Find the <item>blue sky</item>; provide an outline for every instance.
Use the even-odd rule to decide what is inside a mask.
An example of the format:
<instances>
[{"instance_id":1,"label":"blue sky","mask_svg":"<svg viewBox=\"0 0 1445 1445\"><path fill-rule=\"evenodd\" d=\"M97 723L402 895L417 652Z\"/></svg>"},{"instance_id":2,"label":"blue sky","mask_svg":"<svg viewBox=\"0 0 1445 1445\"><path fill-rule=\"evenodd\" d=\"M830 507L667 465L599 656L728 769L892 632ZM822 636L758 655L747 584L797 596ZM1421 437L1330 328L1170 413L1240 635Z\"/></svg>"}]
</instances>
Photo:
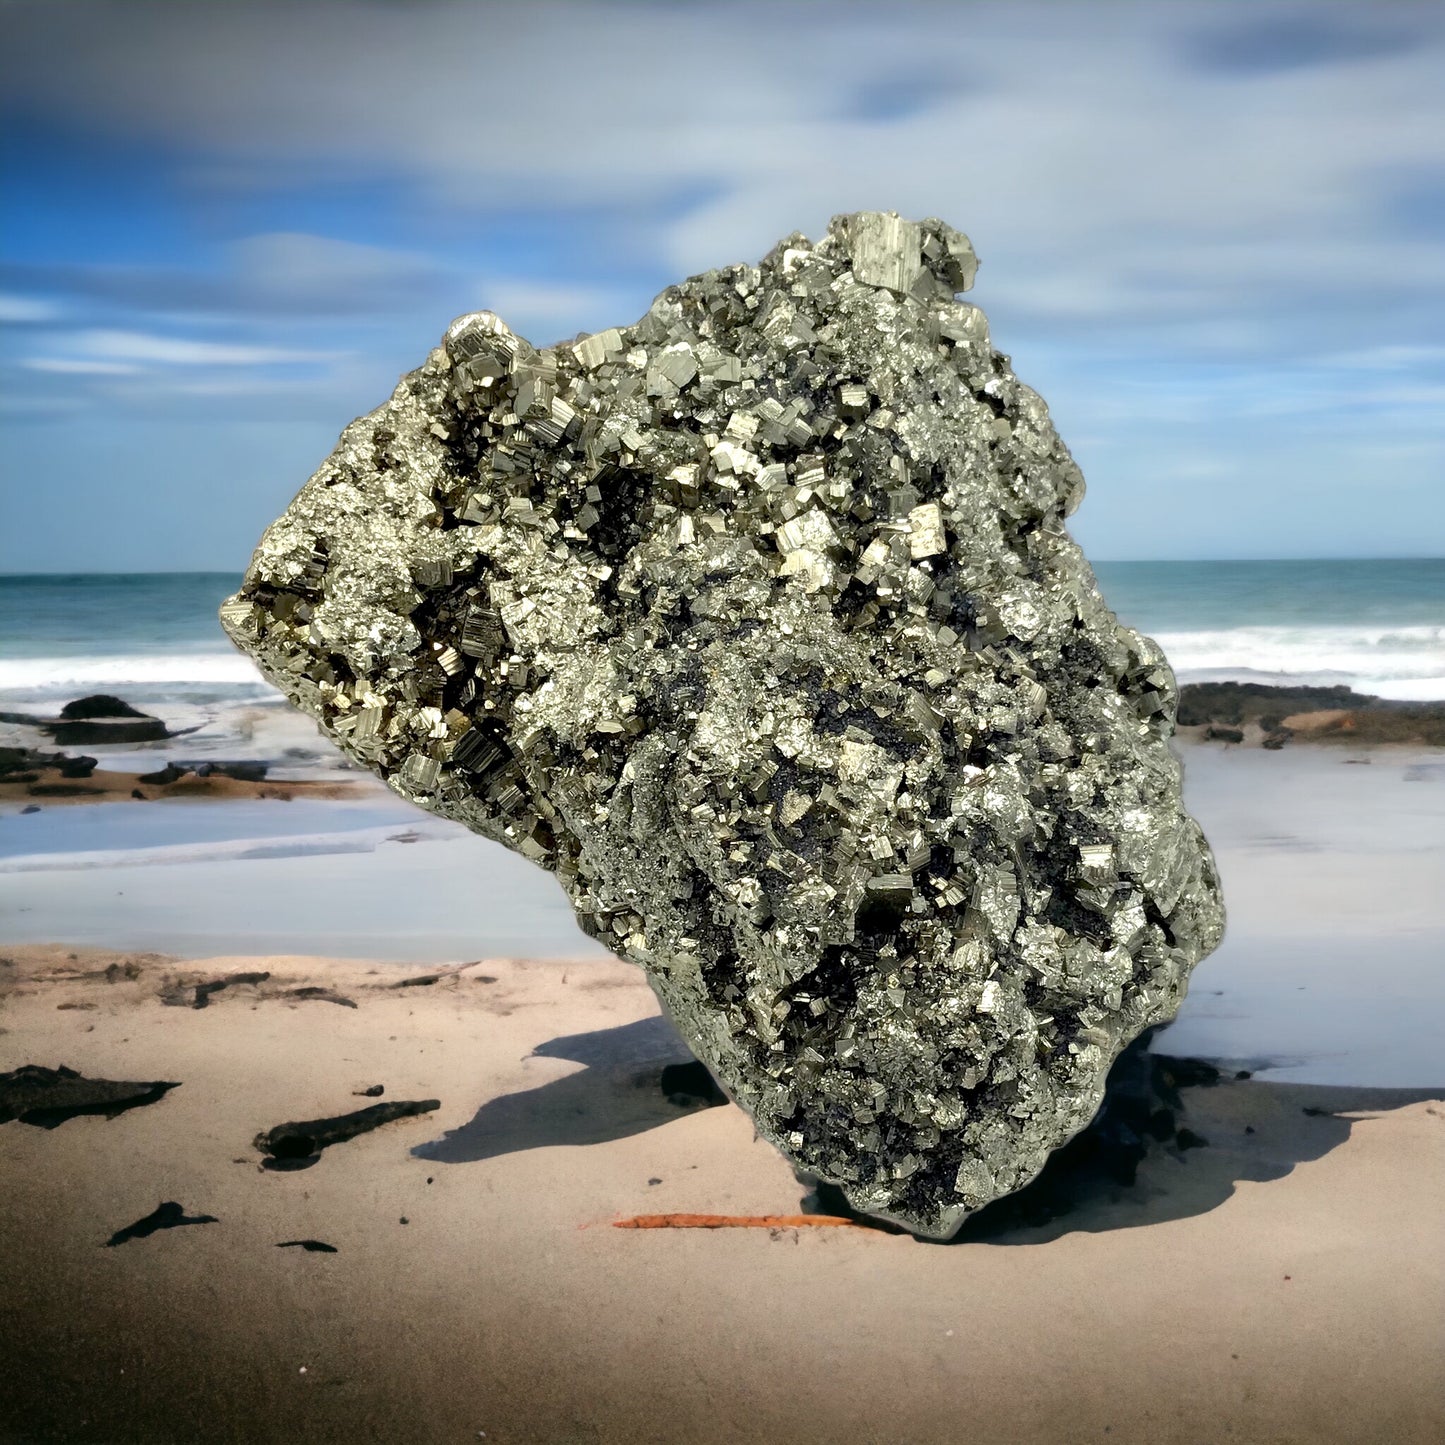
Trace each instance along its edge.
<instances>
[{"instance_id":1,"label":"blue sky","mask_svg":"<svg viewBox=\"0 0 1445 1445\"><path fill-rule=\"evenodd\" d=\"M374 408L461 312L489 306L537 344L636 318L670 279L761 254L790 230L819 234L832 214L865 207L941 216L971 234L983 262L974 293L1021 376L1043 394L1090 483L1073 531L1097 558L1440 555L1445 536L1445 6L1383 3L932 4L710 3L13 3L1 5L0 346L1 571L235 569L353 416Z\"/></svg>"}]
</instances>

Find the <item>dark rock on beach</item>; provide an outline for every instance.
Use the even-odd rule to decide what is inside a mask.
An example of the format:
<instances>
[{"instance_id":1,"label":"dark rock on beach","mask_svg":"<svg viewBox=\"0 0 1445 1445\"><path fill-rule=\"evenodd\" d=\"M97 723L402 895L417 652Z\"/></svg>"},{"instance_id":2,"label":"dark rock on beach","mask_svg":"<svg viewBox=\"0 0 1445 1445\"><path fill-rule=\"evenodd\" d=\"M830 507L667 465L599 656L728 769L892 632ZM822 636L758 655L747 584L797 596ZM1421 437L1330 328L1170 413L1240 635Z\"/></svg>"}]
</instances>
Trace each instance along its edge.
<instances>
[{"instance_id":1,"label":"dark rock on beach","mask_svg":"<svg viewBox=\"0 0 1445 1445\"><path fill-rule=\"evenodd\" d=\"M163 768L146 774L138 775L136 782L149 785L166 786L187 775L192 770L172 763L167 763Z\"/></svg>"},{"instance_id":2,"label":"dark rock on beach","mask_svg":"<svg viewBox=\"0 0 1445 1445\"><path fill-rule=\"evenodd\" d=\"M1238 728L1211 724L1205 728L1204 736L1207 740L1238 744L1243 742L1244 736L1242 730Z\"/></svg>"},{"instance_id":3,"label":"dark rock on beach","mask_svg":"<svg viewBox=\"0 0 1445 1445\"><path fill-rule=\"evenodd\" d=\"M88 720L125 718L134 719L150 717L118 697L98 693L67 702L62 708L60 715L64 720Z\"/></svg>"},{"instance_id":4,"label":"dark rock on beach","mask_svg":"<svg viewBox=\"0 0 1445 1445\"><path fill-rule=\"evenodd\" d=\"M431 1099L418 1101L388 1101L343 1115L306 1121L284 1123L256 1135L253 1146L276 1161L297 1161L313 1158L332 1145L349 1140L389 1122L430 1112L440 1108L440 1100Z\"/></svg>"},{"instance_id":5,"label":"dark rock on beach","mask_svg":"<svg viewBox=\"0 0 1445 1445\"><path fill-rule=\"evenodd\" d=\"M159 770L138 777L137 782L165 787L189 776L203 779L215 777L250 783L261 783L266 781L270 765L264 761L254 760L185 762L172 760Z\"/></svg>"},{"instance_id":6,"label":"dark rock on beach","mask_svg":"<svg viewBox=\"0 0 1445 1445\"><path fill-rule=\"evenodd\" d=\"M35 782L43 771L54 770L64 779L86 779L91 777L98 760L88 756L70 756L63 752L49 752L38 749L8 746L0 748L0 782Z\"/></svg>"},{"instance_id":7,"label":"dark rock on beach","mask_svg":"<svg viewBox=\"0 0 1445 1445\"><path fill-rule=\"evenodd\" d=\"M96 746L139 743L165 740L172 735L163 720L153 718L44 723L40 725L60 744L81 746Z\"/></svg>"},{"instance_id":8,"label":"dark rock on beach","mask_svg":"<svg viewBox=\"0 0 1445 1445\"><path fill-rule=\"evenodd\" d=\"M194 772L198 777L224 777L243 782L260 783L266 780L270 766L267 762L256 760L241 760L237 761L207 761L191 763L179 763L175 765Z\"/></svg>"},{"instance_id":9,"label":"dark rock on beach","mask_svg":"<svg viewBox=\"0 0 1445 1445\"><path fill-rule=\"evenodd\" d=\"M256 985L266 982L271 977L268 971L238 973L204 983L196 986L193 1007L199 1009L207 1006L212 996L230 987L241 985Z\"/></svg>"},{"instance_id":10,"label":"dark rock on beach","mask_svg":"<svg viewBox=\"0 0 1445 1445\"><path fill-rule=\"evenodd\" d=\"M13 1120L49 1129L79 1115L98 1114L112 1118L132 1108L155 1102L180 1084L171 1081L127 1082L85 1078L76 1071L64 1066L54 1069L36 1065L26 1065L0 1076L0 1124Z\"/></svg>"},{"instance_id":11,"label":"dark rock on beach","mask_svg":"<svg viewBox=\"0 0 1445 1445\"><path fill-rule=\"evenodd\" d=\"M159 741L175 736L163 720L147 714L121 699L103 694L76 699L64 705L58 717L46 718L24 713L0 713L0 720L34 728L49 735L59 744L73 746L128 744Z\"/></svg>"},{"instance_id":12,"label":"dark rock on beach","mask_svg":"<svg viewBox=\"0 0 1445 1445\"><path fill-rule=\"evenodd\" d=\"M355 1001L337 991L321 986L305 986L286 990L284 997L289 1000L300 1001L322 1001L354 1009L358 1007Z\"/></svg>"},{"instance_id":13,"label":"dark rock on beach","mask_svg":"<svg viewBox=\"0 0 1445 1445\"><path fill-rule=\"evenodd\" d=\"M164 721L145 713L119 698L104 694L89 696L69 702L61 710L59 721L41 724L58 743L74 745L97 745L157 741L173 736Z\"/></svg>"},{"instance_id":14,"label":"dark rock on beach","mask_svg":"<svg viewBox=\"0 0 1445 1445\"><path fill-rule=\"evenodd\" d=\"M175 1007L190 1007L198 1009L207 1007L212 997L229 988L244 986L254 986L267 982L271 976L267 971L245 971L207 980L192 981L179 979L161 993L161 1000L164 1004Z\"/></svg>"}]
</instances>

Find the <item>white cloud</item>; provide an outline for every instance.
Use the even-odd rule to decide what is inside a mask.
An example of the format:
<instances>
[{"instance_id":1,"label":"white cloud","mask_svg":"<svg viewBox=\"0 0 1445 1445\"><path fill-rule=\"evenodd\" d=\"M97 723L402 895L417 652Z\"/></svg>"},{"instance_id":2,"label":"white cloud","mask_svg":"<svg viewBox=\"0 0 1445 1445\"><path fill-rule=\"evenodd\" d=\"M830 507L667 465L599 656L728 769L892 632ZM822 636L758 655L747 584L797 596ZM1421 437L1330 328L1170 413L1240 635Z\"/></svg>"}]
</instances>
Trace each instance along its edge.
<instances>
[{"instance_id":1,"label":"white cloud","mask_svg":"<svg viewBox=\"0 0 1445 1445\"><path fill-rule=\"evenodd\" d=\"M1445 297L1434 227L1445 204L1445 8L1428 6L1172 3L754 3L292 4L69 6L12 6L0 83L10 101L46 121L113 137L154 160L222 245L205 274L93 265L89 333L48 332L40 362L80 377L85 366L119 413L170 394L189 413L211 395L216 417L268 416L287 405L344 421L439 334L448 307L490 306L534 340L636 318L650 281L755 257L794 228L818 236L833 213L872 206L943 217L971 233L984 261L975 295L1025 378L1041 387L1095 485L1083 528L1113 527L1112 553L1220 546L1257 524L1260 546L1299 551L1301 525L1344 543L1439 534L1440 373ZM1368 500L1382 470L1419 499L1407 521ZM227 221L262 214L277 229L225 244ZM32 277L38 295L67 294ZM99 228L91 255L107 263Z\"/></svg>"},{"instance_id":2,"label":"white cloud","mask_svg":"<svg viewBox=\"0 0 1445 1445\"><path fill-rule=\"evenodd\" d=\"M679 6L593 3L474 6L154 5L95 7L57 50L53 29L68 6L38 7L12 15L11 94L55 113L192 151L200 165L246 188L336 174L391 178L399 206L426 198L454 209L631 213L636 250L667 269L693 270L754 256L794 227L817 234L834 212L868 206L943 216L973 233L985 262L978 296L1009 315L1086 328L1123 319L1161 331L1203 316L1218 321L1264 316L1261 345L1281 347L1296 316L1345 296L1408 328L1406 293L1438 288L1438 249L1391 226L1388 191L1416 175L1439 175L1445 119L1445 11L1409 6L1384 47L1309 44L1298 5L1251 4L1247 27L1233 7L1199 3L894 5L743 3ZM426 272L424 259L317 237L281 233L238 243L237 267L271 296L414 285ZM924 99L876 119L859 98L911 94L926 61ZM1298 54L1246 64L1252 34L1273 44L1293 27ZM1363 6L1349 23L1363 34L1379 28ZM679 215L669 197L696 200Z\"/></svg>"},{"instance_id":3,"label":"white cloud","mask_svg":"<svg viewBox=\"0 0 1445 1445\"><path fill-rule=\"evenodd\" d=\"M136 330L94 328L74 332L52 331L45 333L45 350L19 358L19 369L38 377L68 378L94 383L93 392L127 404L142 402L148 405L183 396L242 397L296 393L299 379L324 386L337 364L348 359L347 352L217 342Z\"/></svg>"},{"instance_id":4,"label":"white cloud","mask_svg":"<svg viewBox=\"0 0 1445 1445\"><path fill-rule=\"evenodd\" d=\"M1445 346L1431 345L1382 345L1351 351L1333 353L1320 358L1319 365L1366 371L1396 371L1445 364Z\"/></svg>"},{"instance_id":5,"label":"white cloud","mask_svg":"<svg viewBox=\"0 0 1445 1445\"><path fill-rule=\"evenodd\" d=\"M17 320L36 321L59 319L60 310L43 296L58 295L73 297L76 311L90 310L97 301L108 307L163 316L277 318L332 316L345 319L405 312L433 300L436 294L459 281L444 265L418 253L303 232L270 232L243 237L223 245L214 259L184 267L158 260L115 262L103 256L67 262L10 262L2 269L13 291L0 295L0 321L8 305Z\"/></svg>"},{"instance_id":6,"label":"white cloud","mask_svg":"<svg viewBox=\"0 0 1445 1445\"><path fill-rule=\"evenodd\" d=\"M479 305L498 314L513 328L537 345L551 344L560 328L570 335L582 330L632 322L638 309L635 299L616 287L557 284L520 279L501 278L488 281L478 288Z\"/></svg>"},{"instance_id":7,"label":"white cloud","mask_svg":"<svg viewBox=\"0 0 1445 1445\"><path fill-rule=\"evenodd\" d=\"M0 292L0 324L27 324L42 323L52 319L59 313L53 304L38 298Z\"/></svg>"},{"instance_id":8,"label":"white cloud","mask_svg":"<svg viewBox=\"0 0 1445 1445\"><path fill-rule=\"evenodd\" d=\"M338 352L228 344L124 330L95 329L78 332L70 341L70 347L84 358L106 361L142 363L166 366L267 366L326 362L338 359Z\"/></svg>"},{"instance_id":9,"label":"white cloud","mask_svg":"<svg viewBox=\"0 0 1445 1445\"><path fill-rule=\"evenodd\" d=\"M440 268L430 259L420 254L307 233L278 232L254 235L233 243L230 249L232 273L230 283L242 304L291 305L314 311L334 305L341 308L374 308L391 302L397 295L413 295L437 283Z\"/></svg>"},{"instance_id":10,"label":"white cloud","mask_svg":"<svg viewBox=\"0 0 1445 1445\"><path fill-rule=\"evenodd\" d=\"M131 363L95 359L56 357L36 357L27 359L22 364L29 370L50 374L104 376L127 375L135 374L141 368Z\"/></svg>"}]
</instances>

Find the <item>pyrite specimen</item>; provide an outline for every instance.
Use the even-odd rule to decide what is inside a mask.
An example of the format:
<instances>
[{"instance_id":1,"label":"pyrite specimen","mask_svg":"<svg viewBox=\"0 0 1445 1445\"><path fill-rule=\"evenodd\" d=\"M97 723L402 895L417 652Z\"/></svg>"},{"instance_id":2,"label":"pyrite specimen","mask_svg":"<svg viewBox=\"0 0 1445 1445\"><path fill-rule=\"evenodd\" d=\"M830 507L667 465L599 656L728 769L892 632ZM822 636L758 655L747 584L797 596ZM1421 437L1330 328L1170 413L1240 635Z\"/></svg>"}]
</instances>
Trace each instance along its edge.
<instances>
[{"instance_id":1,"label":"pyrite specimen","mask_svg":"<svg viewBox=\"0 0 1445 1445\"><path fill-rule=\"evenodd\" d=\"M1200 829L1181 809L1179 764L1169 750L1177 688L1161 649L1117 621L1064 525L1084 486L1038 395L1017 380L977 307L958 300L977 268L968 238L940 222L864 212L836 218L820 242L793 233L756 265L732 265L666 288L639 322L537 350L487 311L462 317L385 404L346 428L335 451L263 537L240 592L221 608L225 629L277 686L401 795L555 871L585 931L642 967L683 1036L768 1139L803 1172L837 1184L857 1209L947 1238L972 1211L1026 1183L1097 1111L1108 1066L1132 1038L1177 1011L1191 967L1219 941L1224 920L1216 872Z\"/></svg>"}]
</instances>

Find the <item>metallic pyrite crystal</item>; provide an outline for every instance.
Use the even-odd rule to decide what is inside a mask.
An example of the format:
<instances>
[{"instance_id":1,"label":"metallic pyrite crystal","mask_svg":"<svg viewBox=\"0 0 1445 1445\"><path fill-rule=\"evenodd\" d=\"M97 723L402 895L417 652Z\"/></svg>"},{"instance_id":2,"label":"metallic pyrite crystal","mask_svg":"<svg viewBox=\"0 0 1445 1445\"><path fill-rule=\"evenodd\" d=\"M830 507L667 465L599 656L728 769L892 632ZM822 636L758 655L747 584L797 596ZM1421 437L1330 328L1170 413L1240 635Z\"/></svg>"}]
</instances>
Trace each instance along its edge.
<instances>
[{"instance_id":1,"label":"metallic pyrite crystal","mask_svg":"<svg viewBox=\"0 0 1445 1445\"><path fill-rule=\"evenodd\" d=\"M1017 380L977 307L958 300L977 269L969 239L938 221L865 213L835 218L821 241L789 235L756 266L732 265L667 288L640 321L539 351L487 311L463 317L381 408L347 427L335 451L264 537L223 625L275 684L402 796L508 846L556 873L585 931L642 968L692 1049L798 1170L837 1184L856 1209L944 1238L987 1202L1024 1185L1097 1111L1109 1066L1130 1039L1177 1012L1191 968L1222 936L1220 888L1205 839L1181 806L1173 675L1158 646L1117 622L1064 523L1085 488L1038 395Z\"/></svg>"}]
</instances>

